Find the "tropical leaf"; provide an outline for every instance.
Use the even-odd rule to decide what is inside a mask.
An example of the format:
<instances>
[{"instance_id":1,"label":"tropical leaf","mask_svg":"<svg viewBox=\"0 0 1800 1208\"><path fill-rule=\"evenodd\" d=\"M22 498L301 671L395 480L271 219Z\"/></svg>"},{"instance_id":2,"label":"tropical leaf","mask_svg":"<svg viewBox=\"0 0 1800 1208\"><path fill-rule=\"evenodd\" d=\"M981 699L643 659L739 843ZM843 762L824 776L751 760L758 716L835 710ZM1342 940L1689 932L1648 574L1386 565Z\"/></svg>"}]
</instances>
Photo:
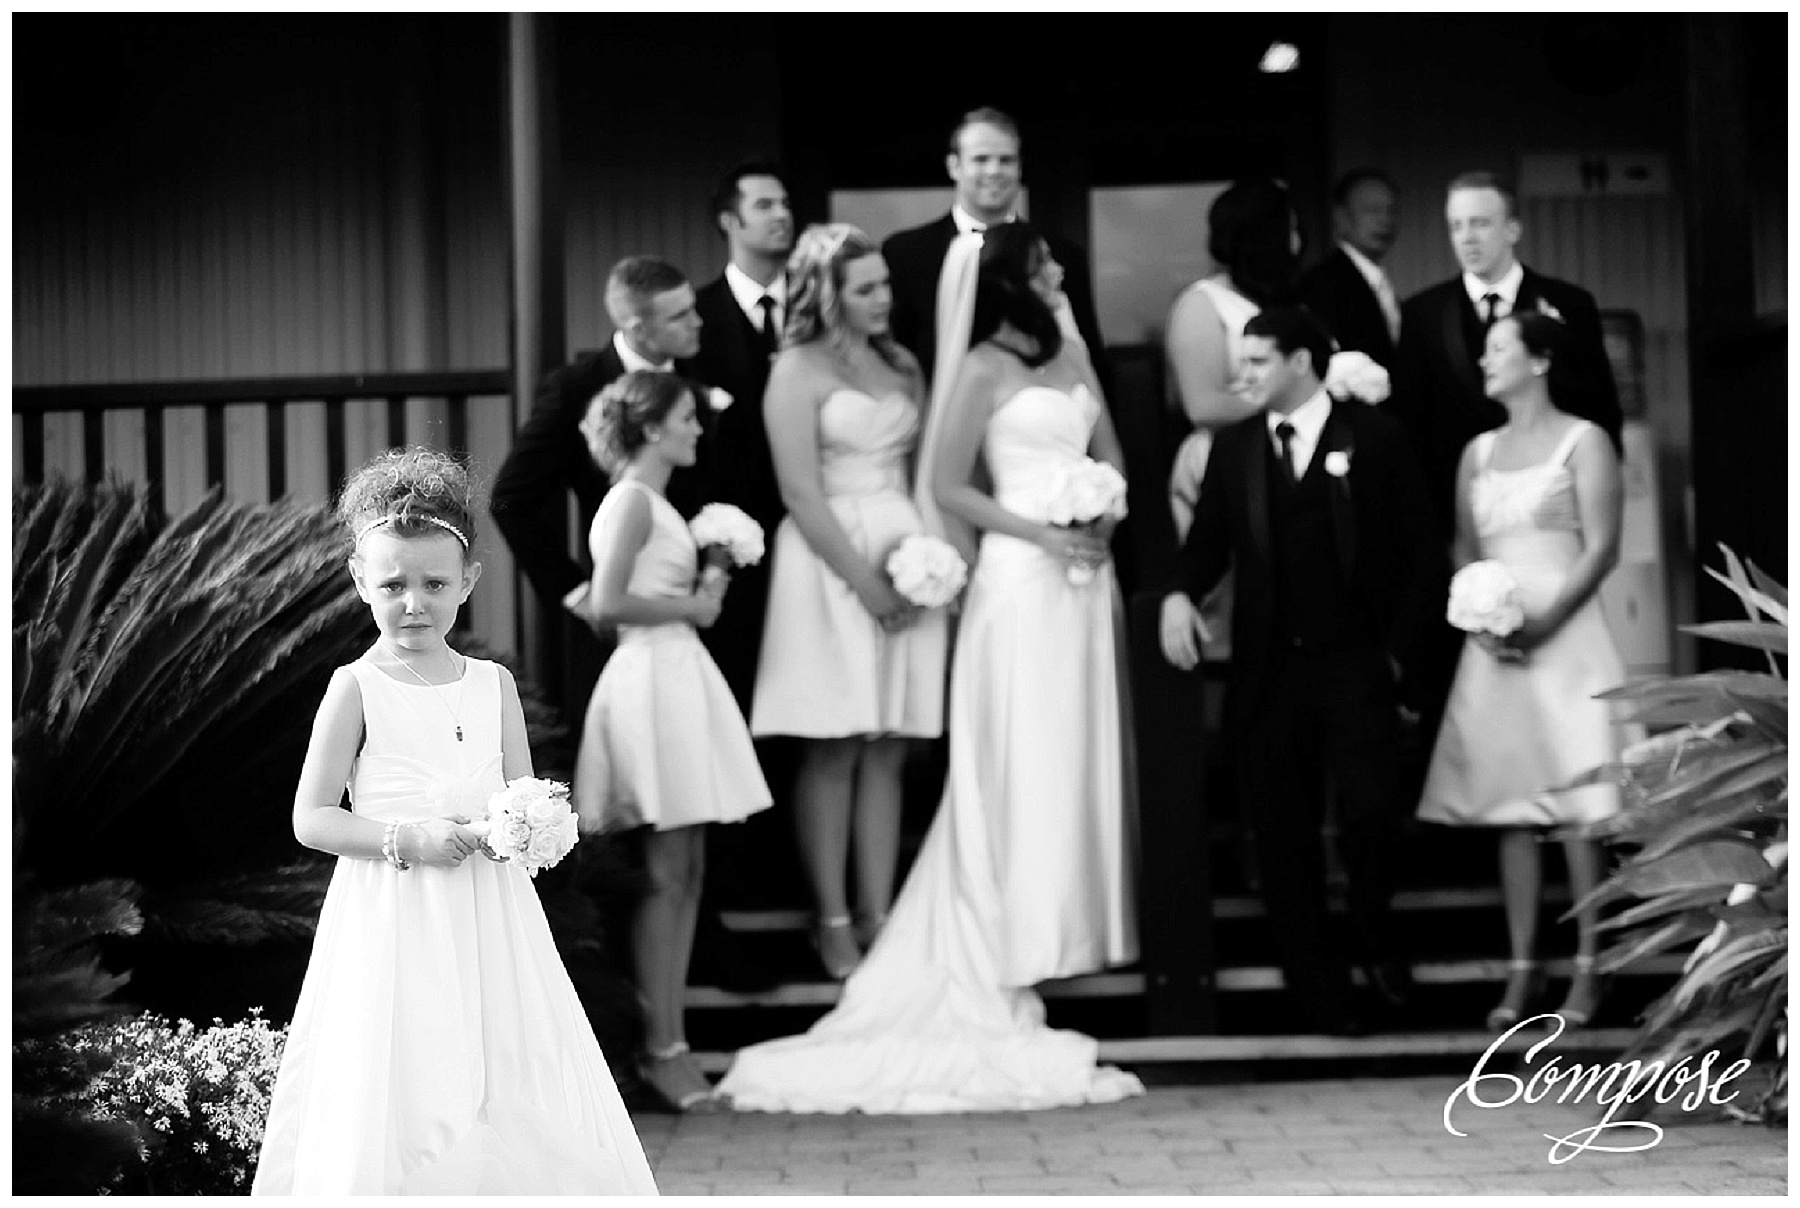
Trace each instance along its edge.
<instances>
[{"instance_id":1,"label":"tropical leaf","mask_svg":"<svg viewBox=\"0 0 1800 1208\"><path fill-rule=\"evenodd\" d=\"M1758 590L1785 608L1787 604L1787 597L1785 587L1764 572L1753 562L1746 560L1745 565L1749 577Z\"/></svg>"},{"instance_id":2,"label":"tropical leaf","mask_svg":"<svg viewBox=\"0 0 1800 1208\"><path fill-rule=\"evenodd\" d=\"M1724 642L1785 655L1787 651L1786 629L1782 626L1765 622L1719 621L1678 626L1682 631Z\"/></svg>"},{"instance_id":3,"label":"tropical leaf","mask_svg":"<svg viewBox=\"0 0 1800 1208\"><path fill-rule=\"evenodd\" d=\"M1742 883L1759 883L1771 870L1758 844L1746 840L1718 838L1688 846L1651 860L1631 860L1622 873L1622 879L1632 891L1641 896L1707 886L1729 887Z\"/></svg>"},{"instance_id":4,"label":"tropical leaf","mask_svg":"<svg viewBox=\"0 0 1800 1208\"><path fill-rule=\"evenodd\" d=\"M1758 962L1774 962L1785 950L1785 928L1781 934L1760 931L1735 937L1711 952L1681 978L1674 990L1674 1001L1677 1008L1687 1007L1698 993L1714 989L1733 973Z\"/></svg>"},{"instance_id":5,"label":"tropical leaf","mask_svg":"<svg viewBox=\"0 0 1800 1208\"><path fill-rule=\"evenodd\" d=\"M1706 573L1735 592L1744 604L1751 619L1756 620L1759 612L1769 616L1775 623L1784 626L1788 623L1785 606L1750 584L1747 580L1734 582L1710 567L1705 567Z\"/></svg>"},{"instance_id":6,"label":"tropical leaf","mask_svg":"<svg viewBox=\"0 0 1800 1208\"><path fill-rule=\"evenodd\" d=\"M1705 801L1677 821L1664 828L1639 851L1638 859L1652 860L1715 832L1737 830L1750 822L1767 817L1772 805L1766 796L1746 791Z\"/></svg>"},{"instance_id":7,"label":"tropical leaf","mask_svg":"<svg viewBox=\"0 0 1800 1208\"><path fill-rule=\"evenodd\" d=\"M1771 750L1767 744L1757 743L1749 746L1709 750L1698 754L1662 787L1648 797L1645 804L1653 806L1672 800L1742 791L1766 779L1774 779L1785 774L1785 753ZM1752 773L1746 782L1741 783L1735 778L1746 772Z\"/></svg>"},{"instance_id":8,"label":"tropical leaf","mask_svg":"<svg viewBox=\"0 0 1800 1208\"><path fill-rule=\"evenodd\" d=\"M1639 960L1643 960L1682 944L1700 939L1711 931L1714 922L1707 916L1693 911L1654 927L1647 927L1626 936L1598 957L1601 971L1608 973L1616 972Z\"/></svg>"},{"instance_id":9,"label":"tropical leaf","mask_svg":"<svg viewBox=\"0 0 1800 1208\"><path fill-rule=\"evenodd\" d=\"M1698 888L1651 897L1599 922L1596 927L1602 931L1632 927L1669 913L1692 910L1700 912L1704 927L1710 931L1714 917L1702 912L1720 900L1715 886L1703 886ZM1562 921L1568 921L1589 908L1590 904L1585 898L1563 914Z\"/></svg>"}]
</instances>

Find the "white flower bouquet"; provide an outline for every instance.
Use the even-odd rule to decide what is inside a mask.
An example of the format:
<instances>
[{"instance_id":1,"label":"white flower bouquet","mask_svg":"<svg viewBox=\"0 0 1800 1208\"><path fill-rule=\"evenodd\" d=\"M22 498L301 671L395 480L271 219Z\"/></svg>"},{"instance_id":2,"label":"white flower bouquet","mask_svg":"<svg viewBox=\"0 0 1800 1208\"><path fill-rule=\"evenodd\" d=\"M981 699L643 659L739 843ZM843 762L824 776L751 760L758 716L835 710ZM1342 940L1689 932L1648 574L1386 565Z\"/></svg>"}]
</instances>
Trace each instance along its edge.
<instances>
[{"instance_id":1,"label":"white flower bouquet","mask_svg":"<svg viewBox=\"0 0 1800 1208\"><path fill-rule=\"evenodd\" d=\"M956 549L947 542L927 534L912 534L901 540L885 559L885 569L896 591L910 602L924 608L942 607L953 601L967 582L967 565Z\"/></svg>"},{"instance_id":2,"label":"white flower bouquet","mask_svg":"<svg viewBox=\"0 0 1800 1208\"><path fill-rule=\"evenodd\" d=\"M727 569L757 564L765 554L765 536L761 526L736 506L723 503L708 503L689 522L690 533L699 547L704 565L703 580L714 580Z\"/></svg>"},{"instance_id":3,"label":"white flower bouquet","mask_svg":"<svg viewBox=\"0 0 1800 1208\"><path fill-rule=\"evenodd\" d=\"M1052 483L1048 495L1047 519L1053 525L1074 528L1093 526L1104 517L1123 518L1126 514L1126 480L1112 465L1088 457L1067 465ZM1075 562L1068 567L1068 582L1079 587L1093 581L1096 567Z\"/></svg>"},{"instance_id":4,"label":"white flower bouquet","mask_svg":"<svg viewBox=\"0 0 1800 1208\"><path fill-rule=\"evenodd\" d=\"M1328 363L1323 385L1328 394L1338 400L1351 399L1371 404L1384 402L1392 392L1388 371L1361 351L1340 351L1332 355Z\"/></svg>"},{"instance_id":5,"label":"white flower bouquet","mask_svg":"<svg viewBox=\"0 0 1800 1208\"><path fill-rule=\"evenodd\" d=\"M489 799L487 817L470 822L469 829L482 837L494 858L519 864L532 876L562 860L578 841L577 819L569 800L568 784L534 777L519 777Z\"/></svg>"},{"instance_id":6,"label":"white flower bouquet","mask_svg":"<svg viewBox=\"0 0 1800 1208\"><path fill-rule=\"evenodd\" d=\"M1454 575L1451 582L1446 616L1449 623L1468 633L1486 632L1504 638L1523 625L1524 613L1516 580L1503 564L1493 560L1478 560L1465 566Z\"/></svg>"}]
</instances>

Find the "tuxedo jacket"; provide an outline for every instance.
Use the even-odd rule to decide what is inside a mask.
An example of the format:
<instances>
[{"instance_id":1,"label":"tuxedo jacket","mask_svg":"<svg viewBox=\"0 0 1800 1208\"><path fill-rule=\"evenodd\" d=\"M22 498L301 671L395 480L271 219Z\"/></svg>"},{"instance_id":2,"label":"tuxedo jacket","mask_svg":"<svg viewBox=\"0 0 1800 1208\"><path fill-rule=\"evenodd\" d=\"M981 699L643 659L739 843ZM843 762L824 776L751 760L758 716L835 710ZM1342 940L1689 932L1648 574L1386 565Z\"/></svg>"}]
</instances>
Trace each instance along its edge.
<instances>
[{"instance_id":1,"label":"tuxedo jacket","mask_svg":"<svg viewBox=\"0 0 1800 1208\"><path fill-rule=\"evenodd\" d=\"M1464 446L1477 435L1506 423L1504 406L1485 396L1479 364L1485 329L1459 275L1408 298L1402 309L1402 330L1392 400L1383 406L1408 425L1425 464L1428 486L1446 535L1453 525L1456 470ZM1567 348L1555 361L1548 379L1553 400L1560 409L1590 420L1606 431L1616 449L1621 447L1622 414L1618 394L1604 346L1598 308L1591 294L1576 285L1526 270L1515 303L1515 312L1536 309L1543 301L1560 314L1568 329Z\"/></svg>"},{"instance_id":2,"label":"tuxedo jacket","mask_svg":"<svg viewBox=\"0 0 1800 1208\"><path fill-rule=\"evenodd\" d=\"M542 599L554 604L589 577L589 570L569 554L562 524L570 491L576 496L579 517L578 548L585 550L594 514L611 484L608 476L593 460L579 426L594 396L626 371L610 340L603 348L585 354L547 376L541 384L530 417L517 434L491 488L490 511L510 550ZM700 499L701 464L676 470L667 488L668 499L685 515L691 515ZM675 371L694 376L690 362L677 362ZM707 438L702 436L701 458L707 457ZM702 397L699 408L705 424L706 400Z\"/></svg>"},{"instance_id":3,"label":"tuxedo jacket","mask_svg":"<svg viewBox=\"0 0 1800 1208\"><path fill-rule=\"evenodd\" d=\"M935 370L936 303L943 260L959 229L948 212L931 223L894 233L881 247L889 272L893 297L890 326L896 340L917 356L928 381ZM1085 249L1055 233L1043 232L1045 240L1065 274L1061 288L1069 300L1076 325L1086 343L1102 389L1110 399L1111 381L1097 320Z\"/></svg>"},{"instance_id":4,"label":"tuxedo jacket","mask_svg":"<svg viewBox=\"0 0 1800 1208\"><path fill-rule=\"evenodd\" d=\"M714 413L709 497L739 506L771 534L784 513L764 420L763 398L772 364L762 334L739 305L723 274L696 292L696 308L703 322L700 350L692 362L692 372L705 384L725 390L733 397L729 407Z\"/></svg>"},{"instance_id":5,"label":"tuxedo jacket","mask_svg":"<svg viewBox=\"0 0 1800 1208\"><path fill-rule=\"evenodd\" d=\"M1434 618L1441 616L1448 571L1447 551L1432 522L1417 459L1400 423L1372 407L1356 402L1335 402L1304 474L1325 474L1328 455L1340 451L1348 459L1348 473L1328 483L1333 544L1341 581L1373 628L1369 644L1394 658L1403 668L1398 697L1411 703L1417 692L1408 670L1416 666ZM1270 440L1265 416L1260 413L1218 431L1206 468L1191 528L1163 585L1166 591L1182 591L1197 605L1230 568L1233 575L1231 654L1226 708L1238 723L1252 718L1280 654L1278 575L1274 544L1279 538L1271 519Z\"/></svg>"},{"instance_id":6,"label":"tuxedo jacket","mask_svg":"<svg viewBox=\"0 0 1800 1208\"><path fill-rule=\"evenodd\" d=\"M1324 322L1342 350L1362 352L1392 372L1397 351L1378 298L1358 269L1341 247L1334 247L1325 258L1302 275L1299 285L1301 301Z\"/></svg>"}]
</instances>

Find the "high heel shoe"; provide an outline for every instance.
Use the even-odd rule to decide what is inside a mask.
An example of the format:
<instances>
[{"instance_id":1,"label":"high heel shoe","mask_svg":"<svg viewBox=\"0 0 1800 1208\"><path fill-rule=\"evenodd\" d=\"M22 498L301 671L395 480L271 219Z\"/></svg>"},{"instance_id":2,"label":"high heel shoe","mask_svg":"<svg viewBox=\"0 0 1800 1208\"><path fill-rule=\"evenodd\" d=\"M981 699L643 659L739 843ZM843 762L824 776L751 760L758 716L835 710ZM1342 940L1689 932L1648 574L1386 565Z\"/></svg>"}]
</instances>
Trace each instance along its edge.
<instances>
[{"instance_id":1,"label":"high heel shoe","mask_svg":"<svg viewBox=\"0 0 1800 1208\"><path fill-rule=\"evenodd\" d=\"M1489 1031L1502 1032L1516 1025L1532 1007L1542 993L1544 981L1543 968L1534 960L1512 959L1509 963L1509 975L1502 1003L1489 1012L1486 1018L1486 1025Z\"/></svg>"},{"instance_id":2,"label":"high heel shoe","mask_svg":"<svg viewBox=\"0 0 1800 1208\"><path fill-rule=\"evenodd\" d=\"M1568 1027L1575 1028L1586 1026L1596 1014L1605 991L1605 980L1595 975L1596 960L1595 956L1578 954L1573 959L1573 974L1567 996L1557 1011Z\"/></svg>"},{"instance_id":3,"label":"high heel shoe","mask_svg":"<svg viewBox=\"0 0 1800 1208\"><path fill-rule=\"evenodd\" d=\"M836 981L843 981L853 972L862 957L857 945L851 916L846 914L817 917L811 937L812 942L827 976Z\"/></svg>"},{"instance_id":4,"label":"high heel shoe","mask_svg":"<svg viewBox=\"0 0 1800 1208\"><path fill-rule=\"evenodd\" d=\"M720 1110L728 1105L719 1098L691 1058L689 1045L684 1041L677 1041L665 1047L647 1050L638 1066L639 1077L675 1112L682 1114L695 1114Z\"/></svg>"}]
</instances>

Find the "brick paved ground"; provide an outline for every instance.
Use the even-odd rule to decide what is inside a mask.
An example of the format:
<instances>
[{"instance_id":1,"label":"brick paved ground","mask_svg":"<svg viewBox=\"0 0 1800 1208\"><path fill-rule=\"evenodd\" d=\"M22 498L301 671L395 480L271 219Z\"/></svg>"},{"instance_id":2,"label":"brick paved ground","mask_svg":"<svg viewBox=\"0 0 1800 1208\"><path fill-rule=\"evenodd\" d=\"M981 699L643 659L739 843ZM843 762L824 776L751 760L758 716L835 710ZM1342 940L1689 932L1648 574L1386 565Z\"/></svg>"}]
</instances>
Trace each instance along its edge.
<instances>
[{"instance_id":1,"label":"brick paved ground","mask_svg":"<svg viewBox=\"0 0 1800 1208\"><path fill-rule=\"evenodd\" d=\"M745 1113L684 1117L641 1115L636 1123L663 1194L1342 1194L1786 1194L1787 1131L1669 1116L1661 1143L1637 1154L1581 1153L1565 1164L1550 1165L1547 1133L1561 1136L1594 1122L1594 1111L1551 1103L1481 1111L1462 1106L1452 1119L1466 1137L1449 1136L1442 1124L1443 1105L1458 1076L1350 1079L1153 1089L1145 1097L1114 1105L1044 1112L930 1117L794 1116Z\"/></svg>"}]
</instances>

